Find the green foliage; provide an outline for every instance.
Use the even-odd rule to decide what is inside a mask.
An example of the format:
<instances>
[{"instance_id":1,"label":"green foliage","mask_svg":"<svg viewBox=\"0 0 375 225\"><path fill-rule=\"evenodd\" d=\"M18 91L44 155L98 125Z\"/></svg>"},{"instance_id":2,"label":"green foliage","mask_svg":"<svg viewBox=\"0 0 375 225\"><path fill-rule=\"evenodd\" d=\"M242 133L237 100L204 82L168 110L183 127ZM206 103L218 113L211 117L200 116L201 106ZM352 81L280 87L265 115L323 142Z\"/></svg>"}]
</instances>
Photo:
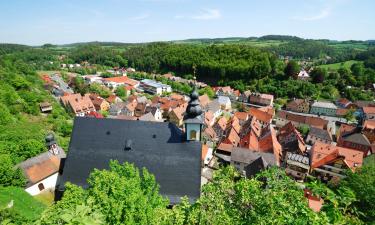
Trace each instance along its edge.
<instances>
[{"instance_id":1,"label":"green foliage","mask_svg":"<svg viewBox=\"0 0 375 225\"><path fill-rule=\"evenodd\" d=\"M305 124L301 125L298 127L297 126L297 130L304 136L307 136L310 130L310 127L307 125L303 125Z\"/></svg>"},{"instance_id":2,"label":"green foliage","mask_svg":"<svg viewBox=\"0 0 375 225\"><path fill-rule=\"evenodd\" d=\"M5 223L6 224L32 224L32 222L38 219L45 208L43 204L36 200L21 188L15 187L0 187L0 218L1 224ZM13 206L10 208L8 208L8 203L9 205L13 199Z\"/></svg>"},{"instance_id":3,"label":"green foliage","mask_svg":"<svg viewBox=\"0 0 375 225\"><path fill-rule=\"evenodd\" d=\"M284 72L286 76L292 78L297 79L297 76L300 71L300 67L296 61L289 61L286 67L285 66L285 70Z\"/></svg>"},{"instance_id":4,"label":"green foliage","mask_svg":"<svg viewBox=\"0 0 375 225\"><path fill-rule=\"evenodd\" d=\"M215 97L215 93L211 87L209 86L207 86L199 90L199 95L203 95L205 94L211 99L213 99Z\"/></svg>"},{"instance_id":5,"label":"green foliage","mask_svg":"<svg viewBox=\"0 0 375 225\"><path fill-rule=\"evenodd\" d=\"M165 213L168 202L159 195L159 188L154 177L146 169L138 170L131 164L127 163L121 164L116 161L110 161L110 170L94 170L90 175L88 182L90 186L86 191L81 188L73 185L68 185L64 195L63 199L46 211L39 222L41 224L68 224L68 222L76 219L83 220L81 217L88 219L89 218L96 219L97 223L104 220L108 224L153 224L160 219L159 215ZM78 214L77 209L83 212ZM88 206L84 207L81 202Z\"/></svg>"},{"instance_id":6,"label":"green foliage","mask_svg":"<svg viewBox=\"0 0 375 225\"><path fill-rule=\"evenodd\" d=\"M26 183L25 177L24 176L22 172L19 168L14 168L14 163L9 154L0 154L0 163L1 161L0 168L0 186L14 186L23 187Z\"/></svg>"},{"instance_id":7,"label":"green foliage","mask_svg":"<svg viewBox=\"0 0 375 225\"><path fill-rule=\"evenodd\" d=\"M366 222L371 223L375 223L375 166L374 159L372 156L372 163L366 164L361 167L362 168L357 169L355 173L348 171L348 177L344 180L343 180L341 185L345 188L351 189L354 193L358 201L354 203L357 208L361 213L361 218Z\"/></svg>"},{"instance_id":8,"label":"green foliage","mask_svg":"<svg viewBox=\"0 0 375 225\"><path fill-rule=\"evenodd\" d=\"M99 64L112 67L123 67L127 66L127 61L121 56L120 52L114 49L102 47L98 45L93 44L91 45L86 45L77 47L72 50L69 56L74 62L78 62L79 63L85 61L87 61L92 64Z\"/></svg>"},{"instance_id":9,"label":"green foliage","mask_svg":"<svg viewBox=\"0 0 375 225\"><path fill-rule=\"evenodd\" d=\"M311 72L310 75L312 79L313 82L316 83L323 83L325 79L327 76L327 71L325 69L317 67L318 68L314 68Z\"/></svg>"},{"instance_id":10,"label":"green foliage","mask_svg":"<svg viewBox=\"0 0 375 225\"><path fill-rule=\"evenodd\" d=\"M124 90L124 86L120 86L116 88L115 94L122 99L125 99L127 97L127 93L125 89Z\"/></svg>"}]
</instances>

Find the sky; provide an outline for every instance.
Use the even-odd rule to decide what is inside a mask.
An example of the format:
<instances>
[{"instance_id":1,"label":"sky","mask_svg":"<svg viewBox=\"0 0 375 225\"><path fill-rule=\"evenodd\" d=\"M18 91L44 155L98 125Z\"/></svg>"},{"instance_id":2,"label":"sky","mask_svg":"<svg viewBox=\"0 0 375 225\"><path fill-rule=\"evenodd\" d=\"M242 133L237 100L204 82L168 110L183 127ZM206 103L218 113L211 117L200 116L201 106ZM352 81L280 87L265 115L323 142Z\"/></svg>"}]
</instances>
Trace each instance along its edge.
<instances>
[{"instance_id":1,"label":"sky","mask_svg":"<svg viewBox=\"0 0 375 225\"><path fill-rule=\"evenodd\" d=\"M345 40L364 40L375 39L375 0L226 0L63 0L0 0L0 43L13 43L33 45L39 45L47 43L60 44L93 41L111 41L131 43L157 41L179 40L191 38L244 37L250 37L274 34L299 36L303 38Z\"/></svg>"}]
</instances>

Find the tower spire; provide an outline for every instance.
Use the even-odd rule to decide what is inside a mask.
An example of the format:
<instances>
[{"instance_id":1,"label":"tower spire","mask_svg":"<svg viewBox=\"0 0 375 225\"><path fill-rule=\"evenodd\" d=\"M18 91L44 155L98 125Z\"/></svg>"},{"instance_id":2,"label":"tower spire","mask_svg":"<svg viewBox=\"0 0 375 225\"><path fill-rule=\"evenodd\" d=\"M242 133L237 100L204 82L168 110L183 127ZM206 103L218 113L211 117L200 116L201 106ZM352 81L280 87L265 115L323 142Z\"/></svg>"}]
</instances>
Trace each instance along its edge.
<instances>
[{"instance_id":1,"label":"tower spire","mask_svg":"<svg viewBox=\"0 0 375 225\"><path fill-rule=\"evenodd\" d=\"M199 96L196 88L194 88L194 89L190 95L190 100L187 107L186 111L184 115L184 123L186 138L186 140L190 141L192 140L196 141L200 141L201 137L201 131L203 123L202 114L202 109L200 105L199 98Z\"/></svg>"}]
</instances>

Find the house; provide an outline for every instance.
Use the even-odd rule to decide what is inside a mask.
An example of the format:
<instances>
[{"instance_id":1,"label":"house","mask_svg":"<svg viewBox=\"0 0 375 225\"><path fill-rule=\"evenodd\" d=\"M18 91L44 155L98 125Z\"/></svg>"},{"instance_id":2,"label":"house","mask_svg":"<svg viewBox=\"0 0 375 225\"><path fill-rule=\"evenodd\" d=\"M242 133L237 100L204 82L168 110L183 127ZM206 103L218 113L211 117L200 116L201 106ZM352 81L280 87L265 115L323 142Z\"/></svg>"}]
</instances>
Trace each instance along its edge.
<instances>
[{"instance_id":1,"label":"house","mask_svg":"<svg viewBox=\"0 0 375 225\"><path fill-rule=\"evenodd\" d=\"M231 108L231 101L229 97L225 96L218 96L217 100L222 110L230 110Z\"/></svg>"},{"instance_id":2,"label":"house","mask_svg":"<svg viewBox=\"0 0 375 225\"><path fill-rule=\"evenodd\" d=\"M91 100L88 95L81 96L81 94L77 93L78 94L74 94L63 96L60 99L65 108L73 113L77 116L84 116L85 114L95 110L95 108Z\"/></svg>"},{"instance_id":3,"label":"house","mask_svg":"<svg viewBox=\"0 0 375 225\"><path fill-rule=\"evenodd\" d=\"M181 107L177 107L173 109L172 109L168 115L169 121L170 122L174 124L179 127L181 127L183 124L183 114L185 111L185 109Z\"/></svg>"},{"instance_id":4,"label":"house","mask_svg":"<svg viewBox=\"0 0 375 225\"><path fill-rule=\"evenodd\" d=\"M123 102L123 100L114 94L110 95L110 96L106 98L106 101L111 104L122 102Z\"/></svg>"},{"instance_id":5,"label":"house","mask_svg":"<svg viewBox=\"0 0 375 225\"><path fill-rule=\"evenodd\" d=\"M310 108L310 113L312 114L330 116L336 116L336 114L337 106L330 102L321 102L317 101L313 103Z\"/></svg>"},{"instance_id":6,"label":"house","mask_svg":"<svg viewBox=\"0 0 375 225\"><path fill-rule=\"evenodd\" d=\"M95 118L99 119L104 118L104 116L98 112L90 112L85 115L87 117Z\"/></svg>"},{"instance_id":7,"label":"house","mask_svg":"<svg viewBox=\"0 0 375 225\"><path fill-rule=\"evenodd\" d=\"M286 174L293 177L297 180L304 180L305 178L308 174L310 170L310 162L309 158L305 155L300 154L296 153L288 152L286 153L285 162L285 170Z\"/></svg>"},{"instance_id":8,"label":"house","mask_svg":"<svg viewBox=\"0 0 375 225\"><path fill-rule=\"evenodd\" d=\"M231 94L232 96L232 94L234 90L229 86L224 86L226 87L218 87L214 88L216 96L225 96L229 97Z\"/></svg>"},{"instance_id":9,"label":"house","mask_svg":"<svg viewBox=\"0 0 375 225\"><path fill-rule=\"evenodd\" d=\"M145 109L146 111L147 104L145 103L138 102L136 105L134 112L134 116L139 117L140 117L145 114ZM133 105L134 103L135 102L131 102L130 105Z\"/></svg>"},{"instance_id":10,"label":"house","mask_svg":"<svg viewBox=\"0 0 375 225\"><path fill-rule=\"evenodd\" d=\"M343 134L341 134L338 138L337 145L343 147L357 150L363 152L365 157L373 153L372 150L373 147L366 135L364 135L358 128L351 131L352 132L347 132Z\"/></svg>"},{"instance_id":11,"label":"house","mask_svg":"<svg viewBox=\"0 0 375 225\"><path fill-rule=\"evenodd\" d=\"M52 109L52 105L48 102L43 102L39 104L40 109L42 113L46 113L51 112L53 108Z\"/></svg>"},{"instance_id":12,"label":"house","mask_svg":"<svg viewBox=\"0 0 375 225\"><path fill-rule=\"evenodd\" d=\"M212 111L208 111L204 113L205 123L206 126L209 127L213 126L215 121L214 115Z\"/></svg>"},{"instance_id":13,"label":"house","mask_svg":"<svg viewBox=\"0 0 375 225\"><path fill-rule=\"evenodd\" d=\"M249 98L249 103L257 105L266 106L272 106L273 104L274 96L269 94L251 93L250 97Z\"/></svg>"},{"instance_id":14,"label":"house","mask_svg":"<svg viewBox=\"0 0 375 225\"><path fill-rule=\"evenodd\" d=\"M241 126L248 120L250 116L249 113L245 112L240 112L238 111L234 113L234 117L238 119L240 126Z\"/></svg>"},{"instance_id":15,"label":"house","mask_svg":"<svg viewBox=\"0 0 375 225\"><path fill-rule=\"evenodd\" d=\"M261 124L262 127L268 126L272 121L272 114L268 113L268 111L265 111L260 108L257 108L251 107L248 112L251 117L255 117L257 121Z\"/></svg>"},{"instance_id":16,"label":"house","mask_svg":"<svg viewBox=\"0 0 375 225\"><path fill-rule=\"evenodd\" d=\"M170 85L168 85L152 80L148 79L144 79L142 80L141 81L140 88L144 90L144 91L148 93L160 95L163 93L168 93L172 92L172 89Z\"/></svg>"},{"instance_id":17,"label":"house","mask_svg":"<svg viewBox=\"0 0 375 225\"><path fill-rule=\"evenodd\" d=\"M26 187L25 191L32 195L32 196L40 194L43 191L54 191L55 189L61 162L66 157L65 153L62 148L58 146L52 134L48 134L46 137L46 144L48 151L26 160L16 166L21 169L27 181Z\"/></svg>"},{"instance_id":18,"label":"house","mask_svg":"<svg viewBox=\"0 0 375 225\"><path fill-rule=\"evenodd\" d=\"M202 163L202 167L207 166L210 162L213 157L213 150L210 146L209 148L208 145L204 144L202 146L202 159L201 157Z\"/></svg>"},{"instance_id":19,"label":"house","mask_svg":"<svg viewBox=\"0 0 375 225\"><path fill-rule=\"evenodd\" d=\"M199 99L202 109L203 109L205 110L210 102L210 101L209 97L205 94L200 96L199 95Z\"/></svg>"},{"instance_id":20,"label":"house","mask_svg":"<svg viewBox=\"0 0 375 225\"><path fill-rule=\"evenodd\" d=\"M217 140L217 136L214 130L211 126L207 126L204 130L202 135L202 139L205 141L216 142Z\"/></svg>"},{"instance_id":21,"label":"house","mask_svg":"<svg viewBox=\"0 0 375 225\"><path fill-rule=\"evenodd\" d=\"M247 103L248 101L249 103L249 98L251 94L251 91L248 90L244 92L239 95L238 100L238 101Z\"/></svg>"},{"instance_id":22,"label":"house","mask_svg":"<svg viewBox=\"0 0 375 225\"><path fill-rule=\"evenodd\" d=\"M295 112L304 113L308 113L310 109L310 105L309 102L305 99L294 99L286 105L286 110Z\"/></svg>"},{"instance_id":23,"label":"house","mask_svg":"<svg viewBox=\"0 0 375 225\"><path fill-rule=\"evenodd\" d=\"M346 109L350 107L349 106L353 103L352 102L345 98L341 98L337 100L336 103L336 104L338 107Z\"/></svg>"},{"instance_id":24,"label":"house","mask_svg":"<svg viewBox=\"0 0 375 225\"><path fill-rule=\"evenodd\" d=\"M364 154L360 151L352 149L336 146L319 142L315 142L311 150L310 163L310 173L314 176L323 181L336 181L340 179L345 177L345 172L347 168L353 171L362 166L363 158Z\"/></svg>"},{"instance_id":25,"label":"house","mask_svg":"<svg viewBox=\"0 0 375 225\"><path fill-rule=\"evenodd\" d=\"M84 188L88 187L87 179L90 173L95 169L108 169L108 164L110 160L117 160L121 163L126 162L133 163L136 167L141 168L145 167L149 172L155 176L155 180L160 186L159 194L169 199L171 205L178 204L183 196L188 197L189 201L193 202L200 197L201 183L201 169L202 145L200 141L201 127L203 121L201 115L202 111L199 105L198 94L193 91L184 119L185 132L183 132L172 123L158 123L146 121L138 121L107 119L79 118L75 119L69 150L66 161L57 185L56 198L60 199L65 189L65 183L69 182Z\"/></svg>"},{"instance_id":26,"label":"house","mask_svg":"<svg viewBox=\"0 0 375 225\"><path fill-rule=\"evenodd\" d=\"M260 171L272 166L277 166L277 162L273 153L254 151L244 148L234 147L231 153L231 157L230 164L236 168L242 175L249 178L260 172Z\"/></svg>"},{"instance_id":27,"label":"house","mask_svg":"<svg viewBox=\"0 0 375 225\"><path fill-rule=\"evenodd\" d=\"M147 106L145 112L147 113L145 114L152 113L150 114L154 117L155 121L160 122L164 121L163 120L162 113L159 107L155 106Z\"/></svg>"},{"instance_id":28,"label":"house","mask_svg":"<svg viewBox=\"0 0 375 225\"><path fill-rule=\"evenodd\" d=\"M297 78L299 80L309 80L310 78L310 77L307 71L303 70L302 70L298 73Z\"/></svg>"},{"instance_id":29,"label":"house","mask_svg":"<svg viewBox=\"0 0 375 225\"><path fill-rule=\"evenodd\" d=\"M110 107L110 104L104 99L97 95L94 95L93 94L89 95L89 96L94 106L96 111L108 111Z\"/></svg>"},{"instance_id":30,"label":"house","mask_svg":"<svg viewBox=\"0 0 375 225\"><path fill-rule=\"evenodd\" d=\"M95 83L102 84L103 82L103 78L99 75L85 75L81 77L84 79L84 80L86 84L91 84Z\"/></svg>"},{"instance_id":31,"label":"house","mask_svg":"<svg viewBox=\"0 0 375 225\"><path fill-rule=\"evenodd\" d=\"M313 145L314 143L318 141L327 144L331 144L333 140L331 134L326 130L314 127L311 127L307 136L306 141L309 145Z\"/></svg>"},{"instance_id":32,"label":"house","mask_svg":"<svg viewBox=\"0 0 375 225\"><path fill-rule=\"evenodd\" d=\"M362 132L373 145L375 144L375 120L366 120L363 124L363 128ZM373 148L373 152L375 152L375 148Z\"/></svg>"},{"instance_id":33,"label":"house","mask_svg":"<svg viewBox=\"0 0 375 225\"><path fill-rule=\"evenodd\" d=\"M300 133L295 127L292 122L289 122L279 130L279 132L277 136L277 138L284 151L292 152L301 154L305 153L306 147L304 140Z\"/></svg>"},{"instance_id":34,"label":"house","mask_svg":"<svg viewBox=\"0 0 375 225\"><path fill-rule=\"evenodd\" d=\"M207 111L211 111L214 115L215 120L217 118L222 114L222 110L220 104L216 98L215 100L211 101L207 106L206 112Z\"/></svg>"},{"instance_id":35,"label":"house","mask_svg":"<svg viewBox=\"0 0 375 225\"><path fill-rule=\"evenodd\" d=\"M225 117L221 117L213 126L213 128L215 132L217 137L220 139L223 137L227 127L227 122L228 122L226 118Z\"/></svg>"},{"instance_id":36,"label":"house","mask_svg":"<svg viewBox=\"0 0 375 225\"><path fill-rule=\"evenodd\" d=\"M117 77L103 78L103 84L110 88L115 89L119 87L120 86L132 86L136 88L139 86L140 82L129 78L130 77L124 76L119 76L121 77Z\"/></svg>"},{"instance_id":37,"label":"house","mask_svg":"<svg viewBox=\"0 0 375 225\"><path fill-rule=\"evenodd\" d=\"M375 120L375 107L373 106L369 107L362 107L363 115L363 120Z\"/></svg>"},{"instance_id":38,"label":"house","mask_svg":"<svg viewBox=\"0 0 375 225\"><path fill-rule=\"evenodd\" d=\"M125 106L126 108L127 103L123 102L117 102L119 103L114 103L110 106L109 110L109 114L112 116L117 116L121 114L123 114L124 110ZM133 111L134 113L134 110Z\"/></svg>"},{"instance_id":39,"label":"house","mask_svg":"<svg viewBox=\"0 0 375 225\"><path fill-rule=\"evenodd\" d=\"M276 119L276 127L281 127L285 126L288 122L292 122L295 127L298 127L302 125L306 125L310 127L316 127L322 129L327 129L328 123L328 121L318 117L305 116L292 113L285 111L281 110L277 112Z\"/></svg>"}]
</instances>

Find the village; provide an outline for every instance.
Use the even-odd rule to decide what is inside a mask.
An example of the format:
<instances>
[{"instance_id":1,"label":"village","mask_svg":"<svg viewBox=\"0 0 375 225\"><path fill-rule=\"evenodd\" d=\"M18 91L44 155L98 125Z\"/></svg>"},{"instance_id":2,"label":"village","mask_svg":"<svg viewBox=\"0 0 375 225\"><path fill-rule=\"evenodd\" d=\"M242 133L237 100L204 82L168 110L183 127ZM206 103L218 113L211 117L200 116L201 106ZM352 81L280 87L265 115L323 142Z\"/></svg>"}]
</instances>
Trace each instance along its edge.
<instances>
[{"instance_id":1,"label":"village","mask_svg":"<svg viewBox=\"0 0 375 225\"><path fill-rule=\"evenodd\" d=\"M151 79L132 79L132 74L137 72L132 68L115 68L106 71L113 75L104 79L100 74L82 75L67 72L68 76L63 77L62 72L40 73L45 87L66 110L75 117L89 117L95 120L110 119L111 123L118 121L134 121L132 126L148 126L157 123L164 124L168 122L174 124L181 132L185 132L188 140L202 142L200 155L201 167L200 176L199 186L204 185L212 179L213 172L224 165L232 165L245 177L250 178L263 170L274 166L284 168L287 174L301 184L309 177L314 177L324 182L336 182L345 177L345 170L349 169L354 171L361 166L365 158L371 157L375 150L375 103L362 101L351 102L346 99L339 99L335 102L311 101L304 99L292 99L284 106L276 108L274 96L270 94L246 91L242 93L229 87L211 87L214 94L212 99L205 93L198 97L196 92L190 95L174 91L170 85ZM19 166L24 172L28 180L26 191L33 196L47 190L55 190L62 169L60 163L64 161L66 153L56 142L52 134L46 137L46 144L49 151L22 162ZM96 93L87 93L83 95L75 92L73 80L77 76L82 76L86 85L97 85L111 92L110 96L105 98ZM193 79L184 79L168 73L163 75L154 75L171 81L189 84L198 90L208 86ZM313 193L306 189L305 194L311 208L318 212L324 203L322 199L314 197ZM47 114L52 111L52 103L44 102L40 104L40 111ZM350 110L357 119L349 121L344 117ZM126 148L130 149L135 137L126 141ZM309 74L305 71L300 72L301 79L307 79ZM119 89L123 89L126 94L120 97L116 95ZM80 64L63 65L62 70L67 67L80 67ZM194 123L201 124L195 131ZM108 128L107 135L115 131ZM93 129L105 129L105 125ZM194 129L190 131L189 122ZM159 134L152 134L154 138ZM189 118L189 114L195 114ZM141 133L139 138L143 138Z\"/></svg>"}]
</instances>

